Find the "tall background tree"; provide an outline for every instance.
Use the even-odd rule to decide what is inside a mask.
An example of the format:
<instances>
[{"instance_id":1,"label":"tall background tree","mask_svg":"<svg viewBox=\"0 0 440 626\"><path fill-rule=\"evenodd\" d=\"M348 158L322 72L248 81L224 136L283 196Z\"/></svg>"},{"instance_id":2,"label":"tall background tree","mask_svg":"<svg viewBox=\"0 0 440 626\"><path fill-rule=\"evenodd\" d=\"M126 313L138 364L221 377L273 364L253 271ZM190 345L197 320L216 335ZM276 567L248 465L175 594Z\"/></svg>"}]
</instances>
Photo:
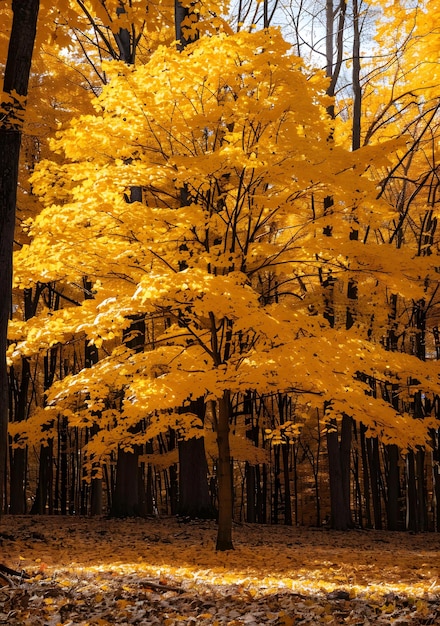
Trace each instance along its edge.
<instances>
[{"instance_id":1,"label":"tall background tree","mask_svg":"<svg viewBox=\"0 0 440 626\"><path fill-rule=\"evenodd\" d=\"M13 0L12 5L13 17L6 60L0 109L0 512L3 508L8 435L7 431L9 410L8 375L6 359L8 322L11 314L12 304L12 260L16 213L16 204L21 140L33 51L36 34L39 5L39 0Z\"/></svg>"}]
</instances>

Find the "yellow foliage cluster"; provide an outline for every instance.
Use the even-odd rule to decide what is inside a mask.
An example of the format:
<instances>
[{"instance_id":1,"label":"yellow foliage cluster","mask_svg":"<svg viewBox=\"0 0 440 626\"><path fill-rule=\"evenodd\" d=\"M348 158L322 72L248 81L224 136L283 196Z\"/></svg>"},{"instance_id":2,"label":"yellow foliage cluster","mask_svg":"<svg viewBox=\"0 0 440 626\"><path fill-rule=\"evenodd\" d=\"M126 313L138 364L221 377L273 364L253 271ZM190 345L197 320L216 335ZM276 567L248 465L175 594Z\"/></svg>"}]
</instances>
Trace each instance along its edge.
<instances>
[{"instance_id":1,"label":"yellow foliage cluster","mask_svg":"<svg viewBox=\"0 0 440 626\"><path fill-rule=\"evenodd\" d=\"M50 146L56 156L41 161L31 179L32 191L42 199L43 211L26 225L29 242L16 253L15 278L17 289L48 282L76 286L78 304L11 324L10 361L83 337L101 351L101 361L56 383L47 394L47 423L63 413L75 427L99 422L101 429L89 449L97 457L120 445L127 449L171 427L191 435L202 427L196 416L178 410L200 397L215 403L227 390L238 395L254 390L261 394L280 392L298 394L304 407L328 405L328 420L347 414L369 426L369 434L406 446L422 444L433 421L418 422L404 410L398 412L384 399L374 397L366 380L370 377L386 385L398 384L405 389L413 378L426 393L439 394L438 365L422 363L412 356L386 352L382 345L390 310L375 304L392 292L408 298L423 298L426 288L437 280L436 267L426 255L400 255L393 243L378 235L395 215L377 187L375 171L392 167L405 145L401 139L381 140L352 153L336 140L328 115L327 79L320 72L310 76L276 28L258 32L204 36L181 51L164 44L137 65L114 61L101 66L107 80L87 113L74 119L58 133ZM105 28L144 27L127 11L119 14L117 2L95 7ZM135 316L142 316L149 326L144 351L138 352L119 345ZM347 310L357 305L354 327L346 328ZM92 283L92 298L85 298L81 286L85 278ZM357 286L356 305L347 296L347 283ZM267 434L274 438L296 436L285 429ZM214 9L194 4L205 17ZM134 436L132 428L143 419L144 428ZM140 190L142 200L131 201L133 190ZM328 324L329 308L336 320Z\"/></svg>"}]
</instances>

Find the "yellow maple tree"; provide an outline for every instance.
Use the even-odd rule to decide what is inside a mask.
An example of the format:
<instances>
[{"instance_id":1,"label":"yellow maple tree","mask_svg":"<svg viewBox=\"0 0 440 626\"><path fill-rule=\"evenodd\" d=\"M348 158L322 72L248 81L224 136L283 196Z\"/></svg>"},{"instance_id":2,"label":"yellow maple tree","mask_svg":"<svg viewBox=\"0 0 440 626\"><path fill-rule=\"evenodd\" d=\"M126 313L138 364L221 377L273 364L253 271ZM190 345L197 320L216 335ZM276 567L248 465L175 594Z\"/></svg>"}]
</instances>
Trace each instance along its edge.
<instances>
[{"instance_id":1,"label":"yellow maple tree","mask_svg":"<svg viewBox=\"0 0 440 626\"><path fill-rule=\"evenodd\" d=\"M378 240L350 238L354 224L376 230L393 215L387 203L378 200L376 184L370 175L372 164L384 168L401 143L371 145L353 153L329 140L327 81L320 72L309 75L276 30L205 37L179 51L172 47L160 47L145 64L136 67L114 62L103 67L110 80L93 103L96 112L73 120L51 144L58 160L42 162L32 178L33 189L46 206L29 227L30 242L16 256L16 285L26 288L37 282L65 281L78 286L85 277L93 281L94 299L11 326L11 360L84 335L106 355L99 363L59 382L48 393L48 408L37 412L25 427L50 422L59 411L80 427L100 420L102 428L88 449L98 458L119 444L128 448L146 441L171 426L190 437L199 424L195 416L181 409L200 396L209 406L217 437L220 507L218 549L230 549L232 510L229 437L231 397L248 391L297 393L305 407L327 400L328 419L348 414L387 440L413 446L424 442L430 421L414 423L411 416L372 396L359 372L390 382L416 377L428 393L438 393L437 369L406 355L386 354L379 340L386 322L386 312L375 311L367 299L376 284L404 293L412 276L411 290L423 288L418 279L422 267L395 253L394 247ZM326 316L326 290L322 288L322 274L348 276L359 284L360 313L351 331L343 323L329 326ZM133 316L143 316L150 327L145 351L137 352L118 346ZM142 188L142 202L126 202L131 187ZM329 193L336 199L330 214L324 207ZM141 416L145 428L132 434ZM341 296L339 311L346 310L346 300ZM433 267L423 264L424 276ZM10 432L19 434L22 424Z\"/></svg>"}]
</instances>

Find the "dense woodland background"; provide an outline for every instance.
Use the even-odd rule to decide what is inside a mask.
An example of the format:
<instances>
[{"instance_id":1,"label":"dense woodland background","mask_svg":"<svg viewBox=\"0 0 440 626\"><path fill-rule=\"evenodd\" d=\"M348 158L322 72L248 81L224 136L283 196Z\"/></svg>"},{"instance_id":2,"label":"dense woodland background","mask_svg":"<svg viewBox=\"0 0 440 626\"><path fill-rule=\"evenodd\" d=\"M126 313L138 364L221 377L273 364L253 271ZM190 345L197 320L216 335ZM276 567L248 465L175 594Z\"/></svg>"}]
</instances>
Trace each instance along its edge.
<instances>
[{"instance_id":1,"label":"dense woodland background","mask_svg":"<svg viewBox=\"0 0 440 626\"><path fill-rule=\"evenodd\" d=\"M3 513L135 516L174 514L185 517L231 518L247 522L424 531L440 531L439 238L439 163L440 5L436 2L241 1L237 4L83 0L48 3L41 1L21 146L15 239L15 278L9 327L7 411L10 423L2 506ZM14 3L1 3L0 61L6 60ZM4 88L2 132L21 97ZM230 527L216 546L230 548Z\"/></svg>"}]
</instances>

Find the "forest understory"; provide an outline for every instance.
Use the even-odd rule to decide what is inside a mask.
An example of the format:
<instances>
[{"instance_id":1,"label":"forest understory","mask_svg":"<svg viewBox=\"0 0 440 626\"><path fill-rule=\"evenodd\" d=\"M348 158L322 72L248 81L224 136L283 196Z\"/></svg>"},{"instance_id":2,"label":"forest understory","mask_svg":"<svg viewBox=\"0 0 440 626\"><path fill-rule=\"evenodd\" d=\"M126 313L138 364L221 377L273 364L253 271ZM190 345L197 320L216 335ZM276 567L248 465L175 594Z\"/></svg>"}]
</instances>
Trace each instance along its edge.
<instances>
[{"instance_id":1,"label":"forest understory","mask_svg":"<svg viewBox=\"0 0 440 626\"><path fill-rule=\"evenodd\" d=\"M234 526L235 551L215 552L216 523L211 521L192 521L185 523L174 518L131 519L121 520L51 516L4 516L0 523L0 563L23 576L5 573L0 586L0 623L15 626L60 626L155 625L176 626L181 624L247 626L262 624L293 626L308 624L385 625L434 625L440 623L440 534L414 533L356 530L345 532L317 529L246 524Z\"/></svg>"}]
</instances>

